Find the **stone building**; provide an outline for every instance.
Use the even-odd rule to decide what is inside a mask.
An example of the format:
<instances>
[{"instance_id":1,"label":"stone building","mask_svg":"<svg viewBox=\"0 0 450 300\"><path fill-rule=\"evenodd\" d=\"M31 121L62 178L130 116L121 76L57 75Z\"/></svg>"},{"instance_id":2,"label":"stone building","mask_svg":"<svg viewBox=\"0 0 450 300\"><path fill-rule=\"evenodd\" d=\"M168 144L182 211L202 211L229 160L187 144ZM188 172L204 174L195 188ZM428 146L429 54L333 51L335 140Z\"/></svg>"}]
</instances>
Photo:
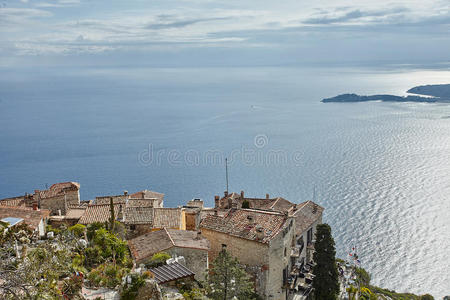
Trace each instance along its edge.
<instances>
[{"instance_id":1,"label":"stone building","mask_svg":"<svg viewBox=\"0 0 450 300\"><path fill-rule=\"evenodd\" d=\"M23 207L16 207L0 206L0 219L1 221L10 223L10 225L14 225L22 223L22 222L28 225L29 228L38 236L45 236L45 228L51 211L44 209L38 209L36 204L33 208ZM13 220L15 224L11 224L11 220Z\"/></svg>"},{"instance_id":2,"label":"stone building","mask_svg":"<svg viewBox=\"0 0 450 300\"><path fill-rule=\"evenodd\" d=\"M231 209L232 207L241 208L245 201L250 208L281 212L286 213L291 217L295 219L295 233L292 252L292 263L303 263L310 262L312 258L312 254L314 250L313 244L317 225L322 223L322 216L324 208L312 201L308 201L298 204L293 203L281 197L271 198L267 193L265 198L253 198L245 197L244 190L239 193L231 193L225 192L223 197L215 196L215 209L222 212Z\"/></svg>"},{"instance_id":3,"label":"stone building","mask_svg":"<svg viewBox=\"0 0 450 300\"><path fill-rule=\"evenodd\" d=\"M322 223L322 217L324 208L312 201L308 201L295 205L288 211L289 215L295 219L295 239L293 251L294 251L292 258L298 258L299 263L307 263L311 261L314 250L315 233L317 225Z\"/></svg>"},{"instance_id":4,"label":"stone building","mask_svg":"<svg viewBox=\"0 0 450 300\"><path fill-rule=\"evenodd\" d=\"M122 195L104 196L100 196L95 198L95 204L109 204L112 197L114 204L126 203L127 207L149 207L162 208L164 203L163 201L164 197L164 194L152 191L146 190L143 190L130 195L126 190Z\"/></svg>"},{"instance_id":5,"label":"stone building","mask_svg":"<svg viewBox=\"0 0 450 300\"><path fill-rule=\"evenodd\" d=\"M247 271L252 277L254 281L256 292L265 299L286 299L286 283L292 267L290 257L295 227L295 220L286 213L281 212L253 209L242 209L232 208L223 216L216 214L208 215L202 220L200 227L202 235L210 241L209 262L213 262L221 250L225 248L232 256L237 258L245 267Z\"/></svg>"},{"instance_id":6,"label":"stone building","mask_svg":"<svg viewBox=\"0 0 450 300\"><path fill-rule=\"evenodd\" d=\"M182 208L170 208L138 207L128 207L126 203L119 202L114 204L114 215L116 220L124 224L127 229L127 240L149 232L164 229L162 228L179 229L185 229L184 213ZM110 204L94 204L92 205L88 205L84 213L79 220L79 223L87 225L97 222L109 222L111 217L111 209Z\"/></svg>"},{"instance_id":7,"label":"stone building","mask_svg":"<svg viewBox=\"0 0 450 300\"><path fill-rule=\"evenodd\" d=\"M47 190L39 191L41 190L35 190L33 197L33 201L38 204L39 208L45 209L49 209L52 215L58 214L59 215L64 215L68 210L69 205L80 205L80 196L79 194L80 184L76 182L64 182L54 184Z\"/></svg>"},{"instance_id":8,"label":"stone building","mask_svg":"<svg viewBox=\"0 0 450 300\"><path fill-rule=\"evenodd\" d=\"M129 240L128 244L133 258L137 264L146 263L150 260L153 255L160 252L165 252L169 254L173 257L183 256L185 260L187 268L195 273L195 279L203 279L203 276L208 268L208 258L209 242L197 232L172 229L163 229L156 231L147 233L136 238Z\"/></svg>"}]
</instances>

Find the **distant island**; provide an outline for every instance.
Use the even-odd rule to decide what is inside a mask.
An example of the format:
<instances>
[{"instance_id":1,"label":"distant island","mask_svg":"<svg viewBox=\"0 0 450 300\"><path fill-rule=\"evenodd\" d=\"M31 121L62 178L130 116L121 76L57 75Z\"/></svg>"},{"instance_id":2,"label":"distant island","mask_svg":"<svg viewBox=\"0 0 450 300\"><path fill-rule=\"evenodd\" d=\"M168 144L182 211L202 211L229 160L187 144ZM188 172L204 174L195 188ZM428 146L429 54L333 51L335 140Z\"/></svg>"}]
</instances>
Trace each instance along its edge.
<instances>
[{"instance_id":1,"label":"distant island","mask_svg":"<svg viewBox=\"0 0 450 300\"><path fill-rule=\"evenodd\" d=\"M408 93L417 94L417 95L398 96L385 94L373 95L358 95L353 93L343 94L330 98L326 98L321 101L325 103L330 102L358 102L375 101L398 102L424 102L428 103L445 102L450 102L450 84L443 84L439 85L429 85L413 87L407 91ZM423 95L428 97L418 96L419 95Z\"/></svg>"}]
</instances>

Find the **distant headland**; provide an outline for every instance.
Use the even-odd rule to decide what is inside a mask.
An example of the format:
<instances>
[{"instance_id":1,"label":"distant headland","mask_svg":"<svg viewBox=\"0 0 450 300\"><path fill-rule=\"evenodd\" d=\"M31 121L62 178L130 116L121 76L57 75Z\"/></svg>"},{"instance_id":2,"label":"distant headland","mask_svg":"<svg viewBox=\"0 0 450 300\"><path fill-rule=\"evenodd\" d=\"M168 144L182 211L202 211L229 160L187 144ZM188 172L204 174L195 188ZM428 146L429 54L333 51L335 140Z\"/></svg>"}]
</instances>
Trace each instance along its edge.
<instances>
[{"instance_id":1,"label":"distant headland","mask_svg":"<svg viewBox=\"0 0 450 300\"><path fill-rule=\"evenodd\" d=\"M399 96L385 94L373 95L364 96L366 95L359 95L351 93L346 94L342 94L331 98L326 98L321 101L325 103L330 102L358 102L375 101L398 102L424 102L428 103L445 102L450 102L450 84L442 84L438 85L427 85L414 87L408 90L407 93L415 94L417 95Z\"/></svg>"}]
</instances>

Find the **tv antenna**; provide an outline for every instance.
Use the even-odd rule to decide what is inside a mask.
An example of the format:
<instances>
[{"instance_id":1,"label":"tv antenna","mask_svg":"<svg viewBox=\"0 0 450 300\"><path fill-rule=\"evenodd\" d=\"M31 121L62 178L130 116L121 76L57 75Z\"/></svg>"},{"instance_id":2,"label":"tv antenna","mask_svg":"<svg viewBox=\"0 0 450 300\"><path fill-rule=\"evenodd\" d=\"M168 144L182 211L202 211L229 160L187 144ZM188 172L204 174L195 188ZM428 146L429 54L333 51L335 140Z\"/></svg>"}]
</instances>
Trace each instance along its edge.
<instances>
[{"instance_id":1,"label":"tv antenna","mask_svg":"<svg viewBox=\"0 0 450 300\"><path fill-rule=\"evenodd\" d=\"M229 184L228 183L228 162L227 158L225 158L225 162L226 174L226 192L228 193Z\"/></svg>"}]
</instances>

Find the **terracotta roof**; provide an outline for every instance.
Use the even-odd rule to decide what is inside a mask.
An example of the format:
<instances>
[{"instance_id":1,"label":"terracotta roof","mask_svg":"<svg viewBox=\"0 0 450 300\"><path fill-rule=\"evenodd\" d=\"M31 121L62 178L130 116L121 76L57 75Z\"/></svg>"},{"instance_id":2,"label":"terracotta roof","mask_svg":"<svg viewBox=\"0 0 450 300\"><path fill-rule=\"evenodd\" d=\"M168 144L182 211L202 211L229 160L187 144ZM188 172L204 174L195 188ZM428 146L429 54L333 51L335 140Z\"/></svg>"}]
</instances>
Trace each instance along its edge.
<instances>
[{"instance_id":1,"label":"terracotta roof","mask_svg":"<svg viewBox=\"0 0 450 300\"><path fill-rule=\"evenodd\" d=\"M151 268L149 271L154 274L156 280L158 284L162 284L173 281L189 277L196 275L184 266L177 262L173 262L173 263L161 266L157 268Z\"/></svg>"},{"instance_id":2,"label":"terracotta roof","mask_svg":"<svg viewBox=\"0 0 450 300\"><path fill-rule=\"evenodd\" d=\"M279 211L285 212L290 210L295 204L283 198L279 197L275 199L275 200L269 208L269 209Z\"/></svg>"},{"instance_id":3,"label":"terracotta roof","mask_svg":"<svg viewBox=\"0 0 450 300\"><path fill-rule=\"evenodd\" d=\"M305 231L315 222L320 218L325 208L317 204L312 201L307 201L300 204L298 204L296 210L291 210L290 214L295 218L296 222L296 232L301 233Z\"/></svg>"},{"instance_id":4,"label":"terracotta roof","mask_svg":"<svg viewBox=\"0 0 450 300\"><path fill-rule=\"evenodd\" d=\"M231 209L225 217L210 215L206 216L201 222L200 227L203 228L228 234L234 236L264 243L268 243L279 231L283 226L287 218L284 214L278 212L254 210L252 209ZM259 232L256 230L261 230L263 233L263 237L258 237Z\"/></svg>"},{"instance_id":5,"label":"terracotta roof","mask_svg":"<svg viewBox=\"0 0 450 300\"><path fill-rule=\"evenodd\" d=\"M165 230L159 230L157 231L151 232L130 240L128 241L128 245L131 253L134 259L138 262L144 259L150 258L154 254L172 248L173 244L169 236Z\"/></svg>"},{"instance_id":6,"label":"terracotta roof","mask_svg":"<svg viewBox=\"0 0 450 300\"><path fill-rule=\"evenodd\" d=\"M68 219L80 219L84 214L86 210L86 208L70 208L66 213L65 218Z\"/></svg>"},{"instance_id":7,"label":"terracotta roof","mask_svg":"<svg viewBox=\"0 0 450 300\"><path fill-rule=\"evenodd\" d=\"M0 206L0 219L6 218L8 217L19 218L23 219L26 224L29 225L34 231L38 226L40 222L43 218L48 218L50 214L50 211L45 209L39 210L33 210L32 208L18 207L14 207Z\"/></svg>"},{"instance_id":8,"label":"terracotta roof","mask_svg":"<svg viewBox=\"0 0 450 300\"><path fill-rule=\"evenodd\" d=\"M80 184L76 182L64 182L62 183L58 183L54 184L47 190L39 191L39 195L41 199L49 198L54 197L59 195L63 195L65 190L79 190L80 188Z\"/></svg>"},{"instance_id":9,"label":"terracotta roof","mask_svg":"<svg viewBox=\"0 0 450 300\"><path fill-rule=\"evenodd\" d=\"M180 228L181 226L181 219L182 215L181 210L180 208L154 208L153 217L154 215L153 226L155 228Z\"/></svg>"},{"instance_id":10,"label":"terracotta roof","mask_svg":"<svg viewBox=\"0 0 450 300\"><path fill-rule=\"evenodd\" d=\"M146 207L155 206L155 201L159 201L158 199L154 198L150 199L129 199L127 202L127 206L130 207Z\"/></svg>"},{"instance_id":11,"label":"terracotta roof","mask_svg":"<svg viewBox=\"0 0 450 300\"><path fill-rule=\"evenodd\" d=\"M156 231L150 232L128 241L129 248L134 259L138 262L145 259L150 258L153 254L167 250L173 247L188 248L202 250L209 250L209 244L208 240L200 236L200 239L196 232L190 231L170 229L163 229Z\"/></svg>"},{"instance_id":12,"label":"terracotta roof","mask_svg":"<svg viewBox=\"0 0 450 300\"><path fill-rule=\"evenodd\" d=\"M84 213L81 217L79 221L79 223L84 224L89 224L97 222L106 222L110 220L111 216L110 209L110 205L108 204L104 204L100 205L94 204L96 205L89 205L86 209ZM114 213L117 219L117 215L119 211L120 204L115 204L114 207Z\"/></svg>"},{"instance_id":13,"label":"terracotta roof","mask_svg":"<svg viewBox=\"0 0 450 300\"><path fill-rule=\"evenodd\" d=\"M104 204L110 204L110 199L113 198L113 203L116 204L122 204L126 203L127 199L128 199L128 195L125 195L121 194L123 195L106 196L102 196L96 197L95 202L95 204L103 205Z\"/></svg>"},{"instance_id":14,"label":"terracotta roof","mask_svg":"<svg viewBox=\"0 0 450 300\"><path fill-rule=\"evenodd\" d=\"M285 212L289 210L295 204L285 199L280 197L274 198L255 198L241 197L241 194L236 193L232 193L219 200L221 208L225 207L230 208L229 201L236 203L239 203L238 208L240 208L243 201L248 201L251 209L260 209L273 210Z\"/></svg>"},{"instance_id":15,"label":"terracotta roof","mask_svg":"<svg viewBox=\"0 0 450 300\"><path fill-rule=\"evenodd\" d=\"M152 191L147 190L143 190L130 195L130 198L139 199L154 199L163 200L164 196L164 194Z\"/></svg>"},{"instance_id":16,"label":"terracotta roof","mask_svg":"<svg viewBox=\"0 0 450 300\"><path fill-rule=\"evenodd\" d=\"M125 224L136 224L134 225L143 224L147 224L152 226L153 224L153 208L151 207L127 207L125 211Z\"/></svg>"},{"instance_id":17,"label":"terracotta roof","mask_svg":"<svg viewBox=\"0 0 450 300\"><path fill-rule=\"evenodd\" d=\"M20 197L16 197L3 199L0 200L0 206L25 206L25 203L24 196L18 196Z\"/></svg>"}]
</instances>

